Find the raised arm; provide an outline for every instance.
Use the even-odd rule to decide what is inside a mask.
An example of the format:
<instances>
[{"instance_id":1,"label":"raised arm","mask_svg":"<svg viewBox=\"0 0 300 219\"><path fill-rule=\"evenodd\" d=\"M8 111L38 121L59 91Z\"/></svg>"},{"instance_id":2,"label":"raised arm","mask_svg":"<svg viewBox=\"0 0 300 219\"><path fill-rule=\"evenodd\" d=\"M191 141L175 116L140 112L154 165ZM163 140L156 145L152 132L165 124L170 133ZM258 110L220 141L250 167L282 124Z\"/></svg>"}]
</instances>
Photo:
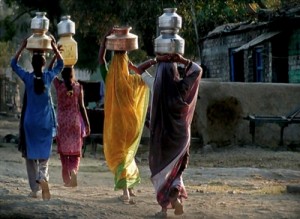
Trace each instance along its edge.
<instances>
[{"instance_id":1,"label":"raised arm","mask_svg":"<svg viewBox=\"0 0 300 219\"><path fill-rule=\"evenodd\" d=\"M52 40L51 39L51 44L53 51L55 54L57 59L62 60L63 60L63 58L56 44L56 42L53 36L51 34L50 36Z\"/></svg>"},{"instance_id":2,"label":"raised arm","mask_svg":"<svg viewBox=\"0 0 300 219\"><path fill-rule=\"evenodd\" d=\"M157 62L156 58L152 59L147 60L139 65L138 65L137 69L138 69L136 72L141 75L144 72L153 65L155 65ZM130 69L132 68L131 63L129 63L129 67ZM133 68L132 70L134 70Z\"/></svg>"},{"instance_id":3,"label":"raised arm","mask_svg":"<svg viewBox=\"0 0 300 219\"><path fill-rule=\"evenodd\" d=\"M201 76L200 77L201 79L203 71L202 69L198 64L190 60L185 58L181 55L177 54L175 54L172 56L172 60L175 62L178 62L184 65L185 65L185 76L188 76L194 73Z\"/></svg>"},{"instance_id":4,"label":"raised arm","mask_svg":"<svg viewBox=\"0 0 300 219\"><path fill-rule=\"evenodd\" d=\"M102 40L101 41L100 47L99 49L98 60L100 65L105 64L105 65L107 64L106 61L105 57L106 53L106 37L110 35L114 32L114 30L112 27L104 36Z\"/></svg>"},{"instance_id":5,"label":"raised arm","mask_svg":"<svg viewBox=\"0 0 300 219\"><path fill-rule=\"evenodd\" d=\"M55 53L49 64L48 69L48 70L52 70L55 62L57 58ZM63 45L58 45L57 47L60 52L63 51L62 46Z\"/></svg>"},{"instance_id":6,"label":"raised arm","mask_svg":"<svg viewBox=\"0 0 300 219\"><path fill-rule=\"evenodd\" d=\"M157 55L154 59L150 59L140 64L138 67L140 73L138 74L142 74L144 72L153 65L157 64L159 62L167 62L171 61L171 56L167 54L163 55Z\"/></svg>"},{"instance_id":7,"label":"raised arm","mask_svg":"<svg viewBox=\"0 0 300 219\"><path fill-rule=\"evenodd\" d=\"M20 47L16 53L14 57L18 62L18 60L22 52L26 47L27 43L27 39L28 38L24 39Z\"/></svg>"},{"instance_id":8,"label":"raised arm","mask_svg":"<svg viewBox=\"0 0 300 219\"><path fill-rule=\"evenodd\" d=\"M182 64L186 66L187 68L188 66L188 65L192 63L191 60L184 58L182 55L178 54L173 54L171 59L173 62L177 62Z\"/></svg>"},{"instance_id":9,"label":"raised arm","mask_svg":"<svg viewBox=\"0 0 300 219\"><path fill-rule=\"evenodd\" d=\"M24 48L26 48L27 43L27 39L28 38L24 39L20 47L17 51L14 57L12 58L11 63L11 67L14 72L24 81L25 81L25 78L27 74L27 71L20 66L18 65L18 61Z\"/></svg>"},{"instance_id":10,"label":"raised arm","mask_svg":"<svg viewBox=\"0 0 300 219\"><path fill-rule=\"evenodd\" d=\"M52 60L54 65L55 58L56 60L57 58L57 62L54 68L52 69L51 65L53 65L50 62L50 67L48 69L52 79L56 76L63 70L64 66L63 58L58 48L55 40L53 36L51 34L50 36L52 39L51 44L53 51L55 55Z\"/></svg>"}]
</instances>

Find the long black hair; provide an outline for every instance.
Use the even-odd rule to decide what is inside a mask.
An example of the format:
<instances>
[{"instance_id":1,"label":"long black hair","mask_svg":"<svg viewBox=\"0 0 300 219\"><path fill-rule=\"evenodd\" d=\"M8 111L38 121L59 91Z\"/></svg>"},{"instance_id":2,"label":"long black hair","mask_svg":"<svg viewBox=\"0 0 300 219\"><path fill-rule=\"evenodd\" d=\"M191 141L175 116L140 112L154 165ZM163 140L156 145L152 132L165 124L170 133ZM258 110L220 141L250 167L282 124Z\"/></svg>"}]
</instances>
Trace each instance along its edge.
<instances>
[{"instance_id":1,"label":"long black hair","mask_svg":"<svg viewBox=\"0 0 300 219\"><path fill-rule=\"evenodd\" d=\"M72 79L74 78L74 74L73 69L72 67L65 67L62 71L61 73L66 87L67 89L68 95L72 95L73 93L73 88L71 82L72 84Z\"/></svg>"},{"instance_id":2,"label":"long black hair","mask_svg":"<svg viewBox=\"0 0 300 219\"><path fill-rule=\"evenodd\" d=\"M43 74L42 69L46 62L45 58L42 54L38 53L34 53L32 57L32 64L34 71L34 90L37 95L42 94L45 90L45 85L43 79Z\"/></svg>"}]
</instances>

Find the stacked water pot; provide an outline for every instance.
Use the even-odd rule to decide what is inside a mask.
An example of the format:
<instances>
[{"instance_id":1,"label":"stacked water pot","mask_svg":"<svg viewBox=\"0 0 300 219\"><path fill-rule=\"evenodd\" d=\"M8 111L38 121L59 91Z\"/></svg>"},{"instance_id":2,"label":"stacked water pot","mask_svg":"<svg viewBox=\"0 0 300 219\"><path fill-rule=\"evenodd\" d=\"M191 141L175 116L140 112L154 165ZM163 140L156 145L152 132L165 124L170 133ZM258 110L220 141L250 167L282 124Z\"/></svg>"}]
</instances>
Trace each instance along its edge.
<instances>
[{"instance_id":1,"label":"stacked water pot","mask_svg":"<svg viewBox=\"0 0 300 219\"><path fill-rule=\"evenodd\" d=\"M62 51L61 53L64 60L65 67L73 67L76 63L78 59L78 54L77 43L73 38L74 33L75 35L75 24L74 22L70 20L70 16L66 15L61 17L61 21L57 24L59 40L57 44L62 46Z\"/></svg>"},{"instance_id":2,"label":"stacked water pot","mask_svg":"<svg viewBox=\"0 0 300 219\"><path fill-rule=\"evenodd\" d=\"M138 49L138 36L129 32L132 28L128 26L123 26L125 27L114 27L113 30L114 30L113 34L110 35L106 37L106 49L114 51L129 51L133 50Z\"/></svg>"},{"instance_id":3,"label":"stacked water pot","mask_svg":"<svg viewBox=\"0 0 300 219\"><path fill-rule=\"evenodd\" d=\"M36 16L31 20L31 29L33 33L27 40L26 50L27 49L31 51L40 51L44 52L48 50L52 50L51 43L51 38L45 34L48 32L49 26L49 19L45 16L47 12L36 12Z\"/></svg>"},{"instance_id":4,"label":"stacked water pot","mask_svg":"<svg viewBox=\"0 0 300 219\"><path fill-rule=\"evenodd\" d=\"M182 18L176 13L177 9L178 8L165 8L164 10L164 14L159 17L159 24L160 36L155 39L154 46L154 52L157 54L173 54L177 53L183 55L184 53L184 47L185 43L184 39L180 37L177 33L178 33L182 26Z\"/></svg>"}]
</instances>

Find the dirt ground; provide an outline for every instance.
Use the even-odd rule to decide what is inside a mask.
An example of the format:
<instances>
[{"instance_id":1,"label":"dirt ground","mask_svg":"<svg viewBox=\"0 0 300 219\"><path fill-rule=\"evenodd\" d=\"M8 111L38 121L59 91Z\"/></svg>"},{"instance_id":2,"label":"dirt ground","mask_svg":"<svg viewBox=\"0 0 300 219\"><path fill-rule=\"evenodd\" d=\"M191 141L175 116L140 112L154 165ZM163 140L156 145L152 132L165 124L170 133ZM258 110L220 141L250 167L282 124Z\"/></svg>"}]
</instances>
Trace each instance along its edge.
<instances>
[{"instance_id":1,"label":"dirt ground","mask_svg":"<svg viewBox=\"0 0 300 219\"><path fill-rule=\"evenodd\" d=\"M168 218L207 218L211 219L258 218L278 218L293 219L300 218L300 193L287 191L287 187L300 185L300 153L284 150L276 151L256 146L231 146L223 149L208 147L203 150L192 150L190 163L183 176L189 197L184 203L184 209L185 213L181 216L175 216L172 210L168 210ZM113 190L113 176L106 165L102 150L102 146L98 144L96 155L91 153L91 145L87 145L87 150L84 158L82 158L78 178L79 187L75 188L64 188L61 176L61 169L55 145L53 147L53 154L50 161L50 187L52 198L48 201L43 201L40 193L37 199L27 197L29 189L24 161L14 143L0 142L0 218L114 218L118 219L133 218L155 218L154 214L160 210L155 198L154 190L150 180L150 173L147 163L147 146L141 144L137 157L142 179L141 184L135 189L137 196L134 205L123 204L117 198L122 192ZM13 118L0 117L0 135L1 139L8 134L17 134L18 120Z\"/></svg>"}]
</instances>

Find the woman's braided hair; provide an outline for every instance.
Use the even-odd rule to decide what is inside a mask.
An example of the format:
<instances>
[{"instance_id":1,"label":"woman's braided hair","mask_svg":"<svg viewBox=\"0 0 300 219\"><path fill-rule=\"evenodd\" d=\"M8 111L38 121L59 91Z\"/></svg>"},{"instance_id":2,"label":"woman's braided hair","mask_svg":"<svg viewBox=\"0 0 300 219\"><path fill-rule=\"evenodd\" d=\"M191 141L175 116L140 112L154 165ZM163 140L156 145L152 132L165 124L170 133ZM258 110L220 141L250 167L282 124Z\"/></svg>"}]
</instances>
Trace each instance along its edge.
<instances>
[{"instance_id":1,"label":"woman's braided hair","mask_svg":"<svg viewBox=\"0 0 300 219\"><path fill-rule=\"evenodd\" d=\"M34 90L37 95L42 94L45 90L45 85L42 77L43 75L42 68L45 64L46 62L45 58L42 54L38 53L34 53L32 57L32 65L34 69Z\"/></svg>"}]
</instances>

